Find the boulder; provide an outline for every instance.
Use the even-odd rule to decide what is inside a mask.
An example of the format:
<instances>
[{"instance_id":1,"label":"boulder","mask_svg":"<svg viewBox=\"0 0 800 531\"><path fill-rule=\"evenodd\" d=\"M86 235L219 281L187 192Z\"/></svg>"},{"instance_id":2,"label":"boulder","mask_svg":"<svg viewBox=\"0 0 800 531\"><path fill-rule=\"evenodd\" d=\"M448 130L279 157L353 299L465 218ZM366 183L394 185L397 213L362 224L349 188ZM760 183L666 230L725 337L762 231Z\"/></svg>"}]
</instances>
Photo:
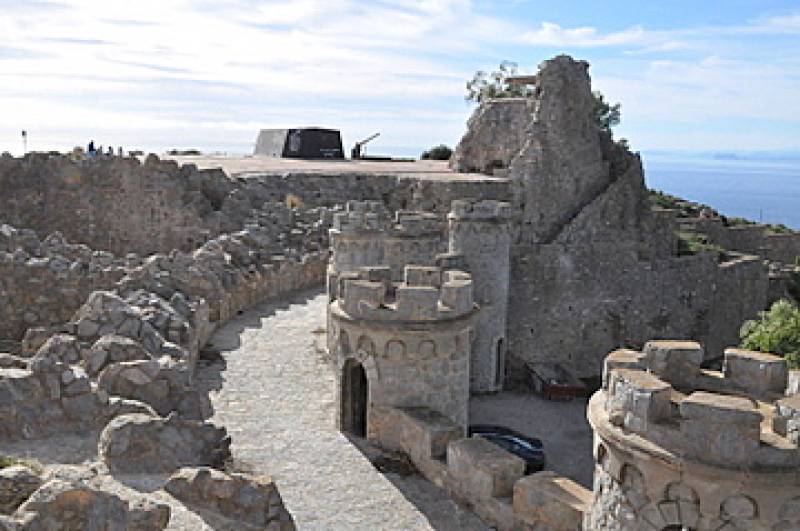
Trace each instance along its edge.
<instances>
[{"instance_id":1,"label":"boulder","mask_svg":"<svg viewBox=\"0 0 800 531\"><path fill-rule=\"evenodd\" d=\"M77 363L80 359L80 348L76 337L68 334L55 334L48 339L39 349L30 361L30 367L33 372L38 373L48 373L55 372L60 373L67 369L69 364Z\"/></svg>"},{"instance_id":2,"label":"boulder","mask_svg":"<svg viewBox=\"0 0 800 531\"><path fill-rule=\"evenodd\" d=\"M86 352L84 359L87 371L90 375L94 375L98 373L107 365L113 363L140 360L150 360L152 356L139 342L124 336L109 334L102 337L95 342L89 351Z\"/></svg>"},{"instance_id":3,"label":"boulder","mask_svg":"<svg viewBox=\"0 0 800 531\"><path fill-rule=\"evenodd\" d=\"M174 414L166 418L150 416L143 414L130 414L117 417L110 422L102 432L99 443L99 454L111 471L121 473L170 473L184 466L205 466L220 467L230 459L230 440L225 429L203 422L183 419Z\"/></svg>"},{"instance_id":4,"label":"boulder","mask_svg":"<svg viewBox=\"0 0 800 531\"><path fill-rule=\"evenodd\" d=\"M239 474L228 474L206 467L198 468L183 468L171 476L164 488L170 494L188 506L196 509L210 511L241 524L240 528L272 529L286 531L295 529L293 519L285 508L275 484L270 477Z\"/></svg>"},{"instance_id":5,"label":"boulder","mask_svg":"<svg viewBox=\"0 0 800 531\"><path fill-rule=\"evenodd\" d=\"M170 510L168 505L144 500L128 503L114 494L93 488L78 481L50 480L34 492L26 502L22 504L6 523L9 528L28 531L71 530L155 531L164 529L169 522ZM0 521L0 530L5 522Z\"/></svg>"}]
</instances>

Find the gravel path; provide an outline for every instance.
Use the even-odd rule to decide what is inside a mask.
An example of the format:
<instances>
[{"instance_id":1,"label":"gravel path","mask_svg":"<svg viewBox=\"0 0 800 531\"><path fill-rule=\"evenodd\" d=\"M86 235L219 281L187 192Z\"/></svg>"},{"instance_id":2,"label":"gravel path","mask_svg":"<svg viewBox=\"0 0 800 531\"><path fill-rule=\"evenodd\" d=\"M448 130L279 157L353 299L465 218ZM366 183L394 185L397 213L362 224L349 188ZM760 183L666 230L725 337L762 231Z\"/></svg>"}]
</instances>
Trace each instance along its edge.
<instances>
[{"instance_id":1,"label":"gravel path","mask_svg":"<svg viewBox=\"0 0 800 531\"><path fill-rule=\"evenodd\" d=\"M283 304L266 304L244 313L220 329L212 340L210 348L221 352L223 361L199 371L198 376L211 390L211 398L215 411L212 421L226 426L233 439L232 451L239 466L257 473L270 475L275 479L285 504L301 530L407 530L432 529L428 519L344 437L334 427L334 378L329 367L315 348L313 331L324 326L326 295L307 294Z\"/></svg>"}]
</instances>

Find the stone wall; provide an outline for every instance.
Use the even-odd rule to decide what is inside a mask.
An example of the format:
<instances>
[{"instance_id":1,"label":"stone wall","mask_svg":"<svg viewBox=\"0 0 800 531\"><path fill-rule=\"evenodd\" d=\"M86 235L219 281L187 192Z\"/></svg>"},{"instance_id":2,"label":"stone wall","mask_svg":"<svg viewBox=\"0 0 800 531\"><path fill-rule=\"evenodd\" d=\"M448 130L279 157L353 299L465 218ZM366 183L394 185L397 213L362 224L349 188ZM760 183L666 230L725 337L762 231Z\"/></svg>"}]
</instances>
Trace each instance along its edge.
<instances>
[{"instance_id":1,"label":"stone wall","mask_svg":"<svg viewBox=\"0 0 800 531\"><path fill-rule=\"evenodd\" d=\"M125 265L135 265L135 260L124 262L108 252L94 251L85 245L77 245L66 243L60 233L53 233L41 241L31 229L18 230L8 225L0 225L0 338L20 340L29 327L47 327L67 321L92 291L111 288L125 273Z\"/></svg>"},{"instance_id":2,"label":"stone wall","mask_svg":"<svg viewBox=\"0 0 800 531\"><path fill-rule=\"evenodd\" d=\"M382 432L378 442L385 448L404 452L425 477L476 512L483 520L494 528L503 531L526 529L556 531L573 531L579 529L590 504L591 492L566 478L545 471L524 476L525 464L520 458L479 437L464 438L461 429L446 417L428 408L388 408L385 412L385 424L393 428Z\"/></svg>"},{"instance_id":3,"label":"stone wall","mask_svg":"<svg viewBox=\"0 0 800 531\"><path fill-rule=\"evenodd\" d=\"M721 357L724 346L737 341L739 328L744 320L753 318L767 305L767 269L757 257L741 257L719 264L716 253L710 253L648 261L639 261L635 248L623 253L620 247L610 248L603 243L586 242L582 245L549 244L532 248L530 252L516 256L512 264L512 278L517 279L519 288L511 290L509 307L510 355L517 369L511 373L520 375L519 364L529 361L556 361L571 367L581 377L600 374L602 360L595 351L599 347L642 346L648 339L689 337L705 343L709 358Z\"/></svg>"},{"instance_id":4,"label":"stone wall","mask_svg":"<svg viewBox=\"0 0 800 531\"><path fill-rule=\"evenodd\" d=\"M192 254L175 251L167 255L152 255L141 263L132 259L124 266L115 263L110 253L93 253L85 246L69 246L54 235L41 243L29 232L4 229L5 240L18 247L14 254L24 259L23 243L47 258L28 258L26 262L70 263L63 255L74 259L79 266L84 255L89 257L85 268L69 267L65 269L85 276L98 269L92 260L113 268L108 291L93 291L70 317L47 328L30 329L23 342L22 354L32 359L4 355L4 366L14 367L0 370L0 421L2 438L41 437L85 426L99 428L113 416L128 411L167 414L174 411L189 418L206 418L210 412L192 386L196 356L217 325L257 303L294 291L324 284L327 254L324 250L328 227L319 211L310 211L312 222L304 214L290 213L294 221L280 226L277 238L282 242L284 254L274 255L275 224L272 216L256 216L244 230L210 240ZM42 294L58 289L57 277L54 285L38 287ZM62 314L47 314L54 321ZM15 308L20 299L10 301Z\"/></svg>"},{"instance_id":5,"label":"stone wall","mask_svg":"<svg viewBox=\"0 0 800 531\"><path fill-rule=\"evenodd\" d=\"M143 254L174 249L192 249L210 237L225 231L236 230L221 204L233 185L223 172L213 170L199 171L192 166L179 167L172 161L160 162L154 155L143 164L134 158L104 157L76 161L64 156L30 154L21 159L0 158L0 221L34 230L42 236L59 230L69 241L87 244L93 249L110 251L120 255L131 252Z\"/></svg>"},{"instance_id":6,"label":"stone wall","mask_svg":"<svg viewBox=\"0 0 800 531\"><path fill-rule=\"evenodd\" d=\"M800 255L800 232L773 233L768 226L756 224L749 225L727 226L718 218L708 219L680 219L681 229L707 234L710 242L721 246L725 249L760 255L768 259L786 264L793 264Z\"/></svg>"},{"instance_id":7,"label":"stone wall","mask_svg":"<svg viewBox=\"0 0 800 531\"><path fill-rule=\"evenodd\" d=\"M477 172L491 174L497 170L507 169L513 159L522 148L527 139L527 129L532 119L534 101L527 98L502 98L484 101L474 113L467 124L467 132L455 150L450 162L450 167L459 172Z\"/></svg>"},{"instance_id":8,"label":"stone wall","mask_svg":"<svg viewBox=\"0 0 800 531\"><path fill-rule=\"evenodd\" d=\"M512 116L493 101L475 112L453 162L476 166L481 157L494 157L496 143L519 148L509 163L508 173L512 181L514 213L508 316L509 378L522 377L525 362L556 361L571 367L580 377L600 375L603 348L642 344L649 339L665 337L691 337L705 342L709 357L721 357L723 346L738 340L738 330L744 320L753 317L767 306L769 286L768 271L758 258L734 257L721 265L714 253L677 257L677 221L670 211L650 208L640 159L597 127L587 63L560 56L542 63L530 101L523 107L516 99L509 102L506 109L515 109ZM742 229L739 241L760 241L761 235ZM753 243L736 247L747 250L759 246ZM504 129L495 120L508 120ZM522 129L526 140L517 138Z\"/></svg>"},{"instance_id":9,"label":"stone wall","mask_svg":"<svg viewBox=\"0 0 800 531\"><path fill-rule=\"evenodd\" d=\"M699 344L685 341L657 341L646 344L643 352L623 350L610 353L605 362L603 388L591 398L587 414L595 432L596 469L593 506L586 519L586 530L609 531L633 529L659 531L669 528L686 528L699 530L742 529L786 530L798 528L800 503L796 479L800 440L792 426L800 404L795 395L786 399L788 372L785 360L777 356L727 348L723 372L700 370L703 352Z\"/></svg>"}]
</instances>

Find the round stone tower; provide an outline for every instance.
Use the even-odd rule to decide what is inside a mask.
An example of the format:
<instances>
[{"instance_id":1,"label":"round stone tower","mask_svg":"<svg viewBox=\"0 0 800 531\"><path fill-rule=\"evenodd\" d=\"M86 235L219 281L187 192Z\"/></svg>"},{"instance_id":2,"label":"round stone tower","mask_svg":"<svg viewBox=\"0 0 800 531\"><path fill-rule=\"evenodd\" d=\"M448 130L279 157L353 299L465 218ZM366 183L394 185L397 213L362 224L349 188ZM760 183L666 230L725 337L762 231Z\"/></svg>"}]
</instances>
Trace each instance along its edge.
<instances>
[{"instance_id":1,"label":"round stone tower","mask_svg":"<svg viewBox=\"0 0 800 531\"><path fill-rule=\"evenodd\" d=\"M461 271L422 266L405 266L403 282L393 282L389 266L361 268L357 273L339 277L338 297L329 303L328 348L337 368L337 424L342 431L378 441L392 438L394 408L426 408L442 414L465 430L468 419L469 389L470 333L475 310L470 275Z\"/></svg>"},{"instance_id":2,"label":"round stone tower","mask_svg":"<svg viewBox=\"0 0 800 531\"><path fill-rule=\"evenodd\" d=\"M728 531L743 530L786 531L800 528L800 395L786 396L788 367L782 357L736 349L726 349L723 372L702 370L703 350L698 343L679 341L650 341L641 352L626 350L612 352L605 360L602 389L590 399L587 414L595 434L595 457L594 502L586 517L585 529L592 531Z\"/></svg>"},{"instance_id":3,"label":"round stone tower","mask_svg":"<svg viewBox=\"0 0 800 531\"><path fill-rule=\"evenodd\" d=\"M471 364L470 387L472 392L494 392L502 389L505 371L507 312L509 280L510 227L511 208L509 203L488 200L478 201L454 200L449 215L449 254L462 256L473 279L475 301L481 308L474 327Z\"/></svg>"}]
</instances>

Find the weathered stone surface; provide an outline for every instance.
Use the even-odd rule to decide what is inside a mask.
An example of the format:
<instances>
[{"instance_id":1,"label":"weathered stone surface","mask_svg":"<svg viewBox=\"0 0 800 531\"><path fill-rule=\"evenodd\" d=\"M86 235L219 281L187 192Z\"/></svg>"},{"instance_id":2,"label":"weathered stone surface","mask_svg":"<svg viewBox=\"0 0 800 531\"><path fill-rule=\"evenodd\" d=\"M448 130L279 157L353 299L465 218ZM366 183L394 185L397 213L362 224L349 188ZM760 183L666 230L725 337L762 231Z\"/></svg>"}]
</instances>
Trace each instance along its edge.
<instances>
[{"instance_id":1,"label":"weathered stone surface","mask_svg":"<svg viewBox=\"0 0 800 531\"><path fill-rule=\"evenodd\" d=\"M39 349L30 361L31 370L38 373L49 372L61 372L67 369L68 364L77 363L80 359L80 352L78 343L76 337L66 334L55 334L48 339Z\"/></svg>"},{"instance_id":2,"label":"weathered stone surface","mask_svg":"<svg viewBox=\"0 0 800 531\"><path fill-rule=\"evenodd\" d=\"M140 360L147 360L153 357L139 342L124 336L112 335L105 335L95 342L84 358L87 370L92 375L99 373L107 364L121 362Z\"/></svg>"},{"instance_id":3,"label":"weathered stone surface","mask_svg":"<svg viewBox=\"0 0 800 531\"><path fill-rule=\"evenodd\" d=\"M197 421L184 420L175 415L164 418L138 414L116 416L106 427L101 434L99 445L100 456L112 471L124 473L153 473L172 472L183 466L206 466L221 467L230 457L230 440L224 428L218 428L210 424Z\"/></svg>"},{"instance_id":4,"label":"weathered stone surface","mask_svg":"<svg viewBox=\"0 0 800 531\"><path fill-rule=\"evenodd\" d=\"M689 341L661 340L657 341L648 341L644 346L647 368L661 378L677 387L689 387L693 385L704 359L704 351L700 343Z\"/></svg>"},{"instance_id":5,"label":"weathered stone surface","mask_svg":"<svg viewBox=\"0 0 800 531\"><path fill-rule=\"evenodd\" d=\"M26 466L15 465L0 469L0 514L11 514L41 485L42 481L39 475Z\"/></svg>"},{"instance_id":6,"label":"weathered stone surface","mask_svg":"<svg viewBox=\"0 0 800 531\"><path fill-rule=\"evenodd\" d=\"M447 458L448 468L456 482L460 482L460 489L474 498L510 497L512 493L514 483L524 475L525 463L520 458L479 437L473 437L455 441L449 444L447 451Z\"/></svg>"},{"instance_id":7,"label":"weathered stone surface","mask_svg":"<svg viewBox=\"0 0 800 531\"><path fill-rule=\"evenodd\" d=\"M0 353L0 368L27 368L28 364L27 360L23 358L7 353Z\"/></svg>"},{"instance_id":8,"label":"weathered stone surface","mask_svg":"<svg viewBox=\"0 0 800 531\"><path fill-rule=\"evenodd\" d=\"M521 530L530 531L573 531L582 529L584 514L588 511L592 498L590 491L566 478L560 477L551 472L540 472L521 479L514 484L513 493L513 501L514 515Z\"/></svg>"},{"instance_id":9,"label":"weathered stone surface","mask_svg":"<svg viewBox=\"0 0 800 531\"><path fill-rule=\"evenodd\" d=\"M217 513L236 521L244 528L271 529L287 531L296 529L291 516L286 510L274 482L270 478L262 476L250 476L239 474L228 474L206 467L201 468L183 468L171 476L164 489L173 496L192 507Z\"/></svg>"},{"instance_id":10,"label":"weathered stone surface","mask_svg":"<svg viewBox=\"0 0 800 531\"><path fill-rule=\"evenodd\" d=\"M680 370L695 371L700 358L696 346L690 344L683 348L659 342L660 354L648 356L648 368L681 378L685 387L678 391L667 385L661 402L664 407L653 422L629 425L627 408L622 416L617 414L620 405L653 404L653 390L661 390L665 383L643 368L630 365L610 369L607 386L596 393L589 401L587 416L595 432L595 452L594 499L585 521L586 531L661 531L665 529L694 529L701 531L728 529L793 529L795 516L780 514L779 503L791 508L797 493L796 475L800 462L797 435L800 431L800 394L786 397L773 391L765 383L783 381L783 369L774 356L747 352L732 352L733 364L724 372L704 369L690 378L679 375ZM629 400L621 402L620 393ZM738 369L741 377L732 377Z\"/></svg>"},{"instance_id":11,"label":"weathered stone surface","mask_svg":"<svg viewBox=\"0 0 800 531\"><path fill-rule=\"evenodd\" d=\"M113 494L98 490L78 482L51 480L44 484L29 497L8 520L12 529L23 531L48 531L56 529L72 530L157 531L165 529L169 521L170 511L167 505L150 502L142 502L131 505Z\"/></svg>"},{"instance_id":12,"label":"weathered stone surface","mask_svg":"<svg viewBox=\"0 0 800 531\"><path fill-rule=\"evenodd\" d=\"M737 385L749 392L756 394L772 393L783 394L787 388L788 378L788 364L784 358L776 355L733 348L727 348L725 352L723 371L725 376Z\"/></svg>"}]
</instances>

